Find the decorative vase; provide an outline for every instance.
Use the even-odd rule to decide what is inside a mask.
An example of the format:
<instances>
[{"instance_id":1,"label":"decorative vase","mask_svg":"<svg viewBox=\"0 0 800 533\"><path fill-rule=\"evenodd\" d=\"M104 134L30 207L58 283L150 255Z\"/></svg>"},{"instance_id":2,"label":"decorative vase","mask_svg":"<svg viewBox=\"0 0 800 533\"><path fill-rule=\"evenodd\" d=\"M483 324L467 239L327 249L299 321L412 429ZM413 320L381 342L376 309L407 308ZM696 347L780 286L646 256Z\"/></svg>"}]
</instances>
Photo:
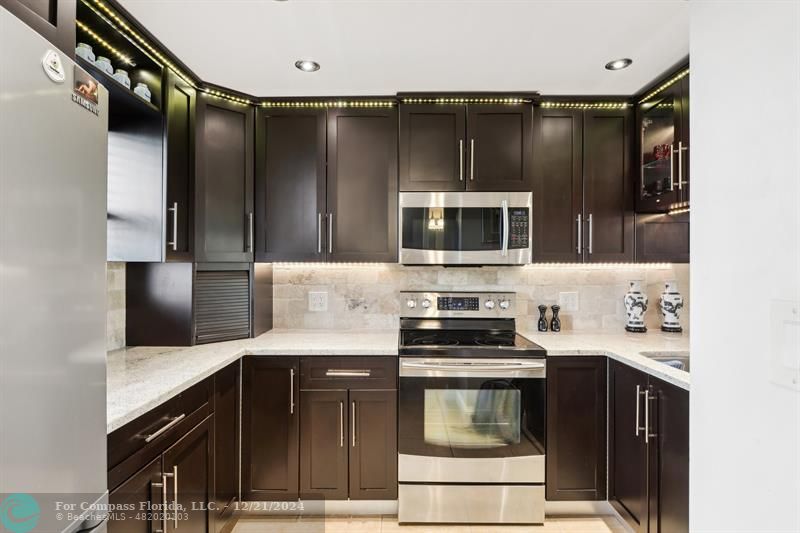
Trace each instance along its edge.
<instances>
[{"instance_id":1,"label":"decorative vase","mask_svg":"<svg viewBox=\"0 0 800 533\"><path fill-rule=\"evenodd\" d=\"M148 87L145 83L139 82L136 86L133 91L139 96L149 102L151 101L151 93Z\"/></svg>"},{"instance_id":2,"label":"decorative vase","mask_svg":"<svg viewBox=\"0 0 800 533\"><path fill-rule=\"evenodd\" d=\"M633 332L647 332L644 320L644 316L647 309L648 299L646 295L641 291L641 281L635 280L629 282L629 289L624 298L627 319L625 327L626 331Z\"/></svg>"},{"instance_id":3,"label":"decorative vase","mask_svg":"<svg viewBox=\"0 0 800 533\"><path fill-rule=\"evenodd\" d=\"M131 81L127 71L118 68L113 76L113 78L119 82L127 88L130 89L131 85Z\"/></svg>"},{"instance_id":4,"label":"decorative vase","mask_svg":"<svg viewBox=\"0 0 800 533\"><path fill-rule=\"evenodd\" d=\"M556 332L560 332L561 328L561 322L558 316L560 309L560 305L553 305L551 307L553 315L550 326L551 331Z\"/></svg>"},{"instance_id":5,"label":"decorative vase","mask_svg":"<svg viewBox=\"0 0 800 533\"><path fill-rule=\"evenodd\" d=\"M92 48L89 44L78 42L76 49L76 55L84 59L89 62L94 63L96 58Z\"/></svg>"},{"instance_id":6,"label":"decorative vase","mask_svg":"<svg viewBox=\"0 0 800 533\"><path fill-rule=\"evenodd\" d=\"M105 73L109 75L109 76L113 76L114 70L112 65L110 61L107 57L102 56L98 56L95 62L95 66Z\"/></svg>"},{"instance_id":7,"label":"decorative vase","mask_svg":"<svg viewBox=\"0 0 800 533\"><path fill-rule=\"evenodd\" d=\"M537 326L538 331L543 332L548 331L548 325L546 317L546 313L547 307L546 305L540 305L537 307L540 314L538 321Z\"/></svg>"},{"instance_id":8,"label":"decorative vase","mask_svg":"<svg viewBox=\"0 0 800 533\"><path fill-rule=\"evenodd\" d=\"M683 331L680 322L680 310L683 308L684 302L682 295L678 292L677 282L673 280L666 282L664 291L661 295L659 301L659 307L662 318L661 330L667 332L674 332L679 333Z\"/></svg>"}]
</instances>

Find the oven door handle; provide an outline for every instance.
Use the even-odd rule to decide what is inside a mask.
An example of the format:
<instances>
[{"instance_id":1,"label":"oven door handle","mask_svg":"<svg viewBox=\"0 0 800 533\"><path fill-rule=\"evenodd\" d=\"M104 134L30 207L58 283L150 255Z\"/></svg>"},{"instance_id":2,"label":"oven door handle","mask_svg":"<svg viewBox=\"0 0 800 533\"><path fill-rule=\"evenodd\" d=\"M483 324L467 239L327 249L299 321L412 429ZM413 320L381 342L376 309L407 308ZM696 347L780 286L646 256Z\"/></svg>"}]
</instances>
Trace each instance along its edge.
<instances>
[{"instance_id":1,"label":"oven door handle","mask_svg":"<svg viewBox=\"0 0 800 533\"><path fill-rule=\"evenodd\" d=\"M411 368L437 370L446 370L465 371L473 370L477 371L496 370L526 370L541 369L545 367L545 363L489 363L483 364L479 363L463 364L454 363L450 364L426 363L402 362L401 365L405 368Z\"/></svg>"}]
</instances>

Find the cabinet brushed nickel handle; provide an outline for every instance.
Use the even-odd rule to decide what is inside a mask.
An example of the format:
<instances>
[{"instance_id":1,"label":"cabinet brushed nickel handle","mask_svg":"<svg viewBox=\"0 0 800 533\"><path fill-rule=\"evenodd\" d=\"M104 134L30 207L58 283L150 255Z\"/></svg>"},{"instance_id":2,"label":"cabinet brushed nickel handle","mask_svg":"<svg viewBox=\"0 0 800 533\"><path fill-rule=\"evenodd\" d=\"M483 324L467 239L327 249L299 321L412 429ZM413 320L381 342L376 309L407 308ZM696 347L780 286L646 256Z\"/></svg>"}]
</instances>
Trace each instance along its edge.
<instances>
[{"instance_id":1,"label":"cabinet brushed nickel handle","mask_svg":"<svg viewBox=\"0 0 800 533\"><path fill-rule=\"evenodd\" d=\"M635 437L639 437L639 431L641 430L640 423L640 406L641 386L636 384L636 389L635 420Z\"/></svg>"},{"instance_id":2,"label":"cabinet brushed nickel handle","mask_svg":"<svg viewBox=\"0 0 800 533\"><path fill-rule=\"evenodd\" d=\"M678 189L682 191L683 179L682 173L683 165L682 161L683 159L683 151L688 150L688 147L684 147L681 140L678 143Z\"/></svg>"},{"instance_id":3,"label":"cabinet brushed nickel handle","mask_svg":"<svg viewBox=\"0 0 800 533\"><path fill-rule=\"evenodd\" d=\"M340 447L344 447L344 434L343 413L343 406L344 402L341 401L339 402L340 406Z\"/></svg>"},{"instance_id":4,"label":"cabinet brushed nickel handle","mask_svg":"<svg viewBox=\"0 0 800 533\"><path fill-rule=\"evenodd\" d=\"M464 180L464 143L463 139L459 139L459 180L462 181Z\"/></svg>"},{"instance_id":5,"label":"cabinet brushed nickel handle","mask_svg":"<svg viewBox=\"0 0 800 533\"><path fill-rule=\"evenodd\" d=\"M320 254L322 253L322 213L318 213L317 235L318 239L318 244L317 253Z\"/></svg>"},{"instance_id":6,"label":"cabinet brushed nickel handle","mask_svg":"<svg viewBox=\"0 0 800 533\"><path fill-rule=\"evenodd\" d=\"M363 370L349 369L328 369L326 372L326 377L369 377L371 374L371 370L367 369Z\"/></svg>"},{"instance_id":7,"label":"cabinet brushed nickel handle","mask_svg":"<svg viewBox=\"0 0 800 533\"><path fill-rule=\"evenodd\" d=\"M576 218L577 236L577 240L576 253L581 256L582 252L582 215L579 213Z\"/></svg>"},{"instance_id":8,"label":"cabinet brushed nickel handle","mask_svg":"<svg viewBox=\"0 0 800 533\"><path fill-rule=\"evenodd\" d=\"M172 241L167 243L167 245L171 246L173 251L177 251L178 239L178 203L174 201L172 207L168 208L168 212L172 212L173 217L172 232Z\"/></svg>"},{"instance_id":9,"label":"cabinet brushed nickel handle","mask_svg":"<svg viewBox=\"0 0 800 533\"><path fill-rule=\"evenodd\" d=\"M475 141L473 137L470 141L470 181L474 181L474 170L475 150Z\"/></svg>"},{"instance_id":10,"label":"cabinet brushed nickel handle","mask_svg":"<svg viewBox=\"0 0 800 533\"><path fill-rule=\"evenodd\" d=\"M501 207L503 222L502 248L501 253L502 256L508 256L509 237L510 233L509 221L508 200L501 200Z\"/></svg>"},{"instance_id":11,"label":"cabinet brushed nickel handle","mask_svg":"<svg viewBox=\"0 0 800 533\"><path fill-rule=\"evenodd\" d=\"M166 505L166 495L167 491L166 484L166 475L161 475L162 482L151 482L151 488L161 488L162 496L162 505L161 522L162 528L154 531L154 533L166 533L167 526Z\"/></svg>"},{"instance_id":12,"label":"cabinet brushed nickel handle","mask_svg":"<svg viewBox=\"0 0 800 533\"><path fill-rule=\"evenodd\" d=\"M649 427L650 426L649 419L649 392L646 388L643 393L645 397L645 410L644 408L645 424L643 430L644 430L645 442L646 444L649 443L649 432L650 434Z\"/></svg>"},{"instance_id":13,"label":"cabinet brushed nickel handle","mask_svg":"<svg viewBox=\"0 0 800 533\"><path fill-rule=\"evenodd\" d=\"M333 253L333 217L334 219L333 213L328 213L328 241L328 253Z\"/></svg>"},{"instance_id":14,"label":"cabinet brushed nickel handle","mask_svg":"<svg viewBox=\"0 0 800 533\"><path fill-rule=\"evenodd\" d=\"M254 217L251 211L248 215L248 242L249 252L254 252Z\"/></svg>"},{"instance_id":15,"label":"cabinet brushed nickel handle","mask_svg":"<svg viewBox=\"0 0 800 533\"><path fill-rule=\"evenodd\" d=\"M295 403L294 400L294 380L295 372L292 367L290 370L290 414L294 414Z\"/></svg>"},{"instance_id":16,"label":"cabinet brushed nickel handle","mask_svg":"<svg viewBox=\"0 0 800 533\"><path fill-rule=\"evenodd\" d=\"M356 414L356 402L352 400L352 447L356 447L356 419L357 421Z\"/></svg>"},{"instance_id":17,"label":"cabinet brushed nickel handle","mask_svg":"<svg viewBox=\"0 0 800 533\"><path fill-rule=\"evenodd\" d=\"M167 529L168 515L168 511L169 507L167 501L167 490L168 478L174 477L174 472L163 472L162 475L162 481L163 485L162 492L163 503L162 526L165 533L166 533ZM177 522L177 497L173 504L173 509L175 513L175 519ZM175 493L177 496L177 491Z\"/></svg>"},{"instance_id":18,"label":"cabinet brushed nickel handle","mask_svg":"<svg viewBox=\"0 0 800 533\"><path fill-rule=\"evenodd\" d=\"M593 215L591 212L588 217L588 253L591 254L593 253Z\"/></svg>"},{"instance_id":19,"label":"cabinet brushed nickel handle","mask_svg":"<svg viewBox=\"0 0 800 533\"><path fill-rule=\"evenodd\" d=\"M149 435L144 438L145 442L148 443L152 441L170 429L174 426L184 418L185 418L185 414L182 414L173 418L165 425L155 432Z\"/></svg>"},{"instance_id":20,"label":"cabinet brushed nickel handle","mask_svg":"<svg viewBox=\"0 0 800 533\"><path fill-rule=\"evenodd\" d=\"M174 514L174 528L177 529L178 527L178 465L173 465L173 487L174 507L175 505Z\"/></svg>"},{"instance_id":21,"label":"cabinet brushed nickel handle","mask_svg":"<svg viewBox=\"0 0 800 533\"><path fill-rule=\"evenodd\" d=\"M670 164L670 177L669 175L670 185L669 190L672 191L674 190L674 159L672 155L670 155L669 166ZM670 153L672 154L679 153L679 150L674 150L674 144L670 144Z\"/></svg>"}]
</instances>

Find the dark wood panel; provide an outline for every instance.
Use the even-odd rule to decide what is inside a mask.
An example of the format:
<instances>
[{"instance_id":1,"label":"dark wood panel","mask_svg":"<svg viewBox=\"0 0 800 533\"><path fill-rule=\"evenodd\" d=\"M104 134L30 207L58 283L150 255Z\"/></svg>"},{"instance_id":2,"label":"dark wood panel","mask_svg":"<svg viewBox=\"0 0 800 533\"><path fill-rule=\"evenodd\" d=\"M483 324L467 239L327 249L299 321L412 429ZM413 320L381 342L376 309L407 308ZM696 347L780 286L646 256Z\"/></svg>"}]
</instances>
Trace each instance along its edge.
<instances>
[{"instance_id":1,"label":"dark wood panel","mask_svg":"<svg viewBox=\"0 0 800 533\"><path fill-rule=\"evenodd\" d=\"M496 191L531 191L533 183L532 147L533 111L532 104L520 105L469 105L467 121L467 143L468 155L466 173L467 190Z\"/></svg>"},{"instance_id":2,"label":"dark wood panel","mask_svg":"<svg viewBox=\"0 0 800 533\"><path fill-rule=\"evenodd\" d=\"M325 221L326 151L326 113L324 109L276 109L262 108L257 111L256 139L256 258L260 261L318 261L324 259L326 247Z\"/></svg>"},{"instance_id":3,"label":"dark wood panel","mask_svg":"<svg viewBox=\"0 0 800 533\"><path fill-rule=\"evenodd\" d=\"M690 189L691 185L690 170L690 160L691 156L690 139L690 74L680 80L681 92L681 138L682 144L685 149L682 154L682 182L680 192L680 202L690 202Z\"/></svg>"},{"instance_id":4,"label":"dark wood panel","mask_svg":"<svg viewBox=\"0 0 800 533\"><path fill-rule=\"evenodd\" d=\"M192 294L194 267L192 263L127 263L126 270L126 341L128 346L190 346L193 341L192 312Z\"/></svg>"},{"instance_id":5,"label":"dark wood panel","mask_svg":"<svg viewBox=\"0 0 800 533\"><path fill-rule=\"evenodd\" d=\"M299 488L299 407L297 403L299 388L299 362L297 358L287 357L247 356L243 359L242 495L244 500L262 501L269 500L294 500L298 498Z\"/></svg>"},{"instance_id":6,"label":"dark wood panel","mask_svg":"<svg viewBox=\"0 0 800 533\"><path fill-rule=\"evenodd\" d=\"M109 493L109 502L114 510L115 519L108 521L107 525L109 533L150 533L161 528L161 521L157 511L163 502L162 496L163 492L159 485L162 481L162 460L160 455L155 459L145 466L124 483ZM141 519L142 509L153 509L154 520Z\"/></svg>"},{"instance_id":7,"label":"dark wood panel","mask_svg":"<svg viewBox=\"0 0 800 533\"><path fill-rule=\"evenodd\" d=\"M302 358L300 362L301 375L300 380L300 389L377 389L397 389L397 357L387 357L369 356L355 357L339 356L325 357L316 356Z\"/></svg>"},{"instance_id":8,"label":"dark wood panel","mask_svg":"<svg viewBox=\"0 0 800 533\"><path fill-rule=\"evenodd\" d=\"M198 533L213 533L214 517L207 506L201 504L212 501L213 489L213 468L214 462L213 429L214 416L212 415L199 424L165 452L163 456L163 468L168 477L168 496L177 493L177 502L172 498L167 498L185 512L176 527L173 521L167 521L167 531L173 531L179 528Z\"/></svg>"},{"instance_id":9,"label":"dark wood panel","mask_svg":"<svg viewBox=\"0 0 800 533\"><path fill-rule=\"evenodd\" d=\"M253 260L251 227L253 212L253 176L254 172L253 131L254 121L252 108L202 94L197 101L198 140L196 170L196 240L195 251L196 259L203 262L222 261L246 262Z\"/></svg>"},{"instance_id":10,"label":"dark wood panel","mask_svg":"<svg viewBox=\"0 0 800 533\"><path fill-rule=\"evenodd\" d=\"M349 390L350 408L349 441L349 499L384 500L393 500L397 498L397 391Z\"/></svg>"},{"instance_id":11,"label":"dark wood panel","mask_svg":"<svg viewBox=\"0 0 800 533\"><path fill-rule=\"evenodd\" d=\"M253 263L253 337L256 337L272 329L273 325L273 265L269 263Z\"/></svg>"},{"instance_id":12,"label":"dark wood panel","mask_svg":"<svg viewBox=\"0 0 800 533\"><path fill-rule=\"evenodd\" d=\"M76 43L76 0L0 0L0 5L24 22L48 41L58 47L67 57L74 58Z\"/></svg>"},{"instance_id":13,"label":"dark wood panel","mask_svg":"<svg viewBox=\"0 0 800 533\"><path fill-rule=\"evenodd\" d=\"M412 105L405 104L399 107L399 157L400 191L441 191L464 190L466 174L465 162L466 154L466 108L462 105L448 105L434 104Z\"/></svg>"},{"instance_id":14,"label":"dark wood panel","mask_svg":"<svg viewBox=\"0 0 800 533\"><path fill-rule=\"evenodd\" d=\"M610 360L609 453L609 501L634 531L645 533L647 529L647 452L642 431L636 429L643 424L643 396L637 393L637 385L642 393L647 387L647 375L626 365Z\"/></svg>"},{"instance_id":15,"label":"dark wood panel","mask_svg":"<svg viewBox=\"0 0 800 533\"><path fill-rule=\"evenodd\" d=\"M173 261L191 261L193 257L194 233L194 187L196 90L167 69L167 82L165 88L165 101L166 119L164 152L165 156L166 194L166 259ZM175 245L168 244L176 237ZM169 211L177 206L177 213Z\"/></svg>"},{"instance_id":16,"label":"dark wood panel","mask_svg":"<svg viewBox=\"0 0 800 533\"><path fill-rule=\"evenodd\" d=\"M663 214L636 214L636 262L661 262L688 263L690 258L690 217L688 212L675 215Z\"/></svg>"},{"instance_id":17,"label":"dark wood panel","mask_svg":"<svg viewBox=\"0 0 800 533\"><path fill-rule=\"evenodd\" d=\"M586 260L592 262L634 261L634 227L632 183L630 177L632 111L627 109L587 110L584 114L584 213L586 217Z\"/></svg>"},{"instance_id":18,"label":"dark wood panel","mask_svg":"<svg viewBox=\"0 0 800 533\"><path fill-rule=\"evenodd\" d=\"M547 394L547 420L546 489L548 501L606 500L606 433L607 361L605 357L555 357L548 359Z\"/></svg>"},{"instance_id":19,"label":"dark wood panel","mask_svg":"<svg viewBox=\"0 0 800 533\"><path fill-rule=\"evenodd\" d=\"M397 150L397 111L393 108L372 109L333 109L328 112L328 169L327 184L328 236L328 259L332 261L355 261L397 262L397 213L398 205Z\"/></svg>"},{"instance_id":20,"label":"dark wood panel","mask_svg":"<svg viewBox=\"0 0 800 533\"><path fill-rule=\"evenodd\" d=\"M348 494L348 451L346 434L348 426L347 390L329 390L327 391L302 391L300 395L301 414L300 469L300 494L302 499L346 499Z\"/></svg>"},{"instance_id":21,"label":"dark wood panel","mask_svg":"<svg viewBox=\"0 0 800 533\"><path fill-rule=\"evenodd\" d=\"M573 262L582 260L582 251L578 251L577 231L577 218L583 209L582 136L583 113L579 110L561 109L537 109L535 113L534 140L533 230L533 262Z\"/></svg>"},{"instance_id":22,"label":"dark wood panel","mask_svg":"<svg viewBox=\"0 0 800 533\"><path fill-rule=\"evenodd\" d=\"M214 475L215 531L219 533L228 526L233 517L234 505L238 498L239 488L239 445L240 423L239 415L240 393L240 361L238 360L214 374Z\"/></svg>"}]
</instances>

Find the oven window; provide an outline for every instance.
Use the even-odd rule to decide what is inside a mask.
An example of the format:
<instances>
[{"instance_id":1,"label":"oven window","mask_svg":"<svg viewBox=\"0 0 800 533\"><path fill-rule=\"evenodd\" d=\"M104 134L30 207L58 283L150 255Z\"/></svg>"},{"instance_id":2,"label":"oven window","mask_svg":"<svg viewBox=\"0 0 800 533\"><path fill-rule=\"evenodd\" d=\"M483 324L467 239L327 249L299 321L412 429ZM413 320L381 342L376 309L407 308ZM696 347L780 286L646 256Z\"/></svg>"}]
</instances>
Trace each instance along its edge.
<instances>
[{"instance_id":1,"label":"oven window","mask_svg":"<svg viewBox=\"0 0 800 533\"><path fill-rule=\"evenodd\" d=\"M424 440L426 444L456 448L493 448L520 444L521 394L519 390L508 389L500 382L486 382L482 388L477 390L433 389L425 390L424 404Z\"/></svg>"},{"instance_id":2,"label":"oven window","mask_svg":"<svg viewBox=\"0 0 800 533\"><path fill-rule=\"evenodd\" d=\"M409 249L449 251L473 251L500 250L502 246L502 209L493 208L403 208L402 247Z\"/></svg>"}]
</instances>

